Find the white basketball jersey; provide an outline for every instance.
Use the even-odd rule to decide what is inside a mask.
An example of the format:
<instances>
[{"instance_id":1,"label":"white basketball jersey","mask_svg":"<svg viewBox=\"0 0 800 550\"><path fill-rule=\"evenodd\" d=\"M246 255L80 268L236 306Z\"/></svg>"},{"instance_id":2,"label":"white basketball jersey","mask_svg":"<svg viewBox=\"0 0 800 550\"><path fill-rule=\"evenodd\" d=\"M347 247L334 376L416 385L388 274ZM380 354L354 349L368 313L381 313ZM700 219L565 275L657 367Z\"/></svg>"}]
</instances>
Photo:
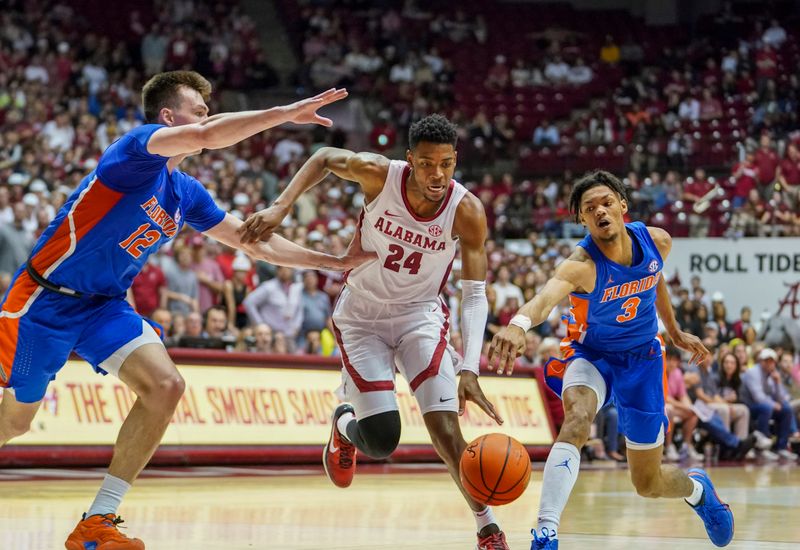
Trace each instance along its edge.
<instances>
[{"instance_id":1,"label":"white basketball jersey","mask_svg":"<svg viewBox=\"0 0 800 550\"><path fill-rule=\"evenodd\" d=\"M438 211L430 218L419 217L411 209L406 197L406 181L412 171L405 161L391 161L385 183L381 193L365 207L360 225L363 250L378 252L378 260L367 263L351 271L347 277L347 284L356 294L365 295L381 303L402 304L435 300L439 295L449 274L456 251L456 242L451 233L458 205L467 192L466 188L454 180L451 181L443 202Z\"/></svg>"}]
</instances>

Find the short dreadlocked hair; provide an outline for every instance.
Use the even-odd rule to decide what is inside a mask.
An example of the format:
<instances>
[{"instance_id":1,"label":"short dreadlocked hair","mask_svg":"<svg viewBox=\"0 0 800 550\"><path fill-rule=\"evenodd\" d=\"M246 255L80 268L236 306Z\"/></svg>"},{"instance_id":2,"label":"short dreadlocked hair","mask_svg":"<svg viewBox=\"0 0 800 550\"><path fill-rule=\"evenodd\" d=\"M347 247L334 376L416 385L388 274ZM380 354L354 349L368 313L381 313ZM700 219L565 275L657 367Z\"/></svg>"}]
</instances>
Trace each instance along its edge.
<instances>
[{"instance_id":1,"label":"short dreadlocked hair","mask_svg":"<svg viewBox=\"0 0 800 550\"><path fill-rule=\"evenodd\" d=\"M628 190L624 183L618 178L609 172L602 170L596 170L587 173L575 183L570 196L570 210L573 214L576 222L580 223L580 207L583 194L590 189L599 186L605 186L611 189L618 195L620 199L628 200Z\"/></svg>"},{"instance_id":2,"label":"short dreadlocked hair","mask_svg":"<svg viewBox=\"0 0 800 550\"><path fill-rule=\"evenodd\" d=\"M455 148L457 144L457 133L455 125L450 122L446 117L438 114L433 114L423 118L412 124L409 130L409 146L411 150L415 149L420 142L426 142L444 144L450 144Z\"/></svg>"}]
</instances>

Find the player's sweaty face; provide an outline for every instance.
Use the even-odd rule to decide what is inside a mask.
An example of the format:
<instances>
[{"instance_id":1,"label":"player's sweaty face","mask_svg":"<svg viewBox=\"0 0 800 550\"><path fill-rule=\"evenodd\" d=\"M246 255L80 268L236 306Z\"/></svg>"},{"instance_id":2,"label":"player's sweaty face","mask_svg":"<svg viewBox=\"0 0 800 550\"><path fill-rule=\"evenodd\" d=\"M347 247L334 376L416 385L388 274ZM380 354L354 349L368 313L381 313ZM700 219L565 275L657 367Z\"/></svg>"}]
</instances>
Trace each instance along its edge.
<instances>
[{"instance_id":1,"label":"player's sweaty face","mask_svg":"<svg viewBox=\"0 0 800 550\"><path fill-rule=\"evenodd\" d=\"M422 142L412 151L407 152L407 159L413 170L412 177L417 186L418 191L428 200L434 202L441 201L445 195L455 170L457 154L452 145L448 144Z\"/></svg>"},{"instance_id":2,"label":"player's sweaty face","mask_svg":"<svg viewBox=\"0 0 800 550\"><path fill-rule=\"evenodd\" d=\"M624 223L623 215L627 210L627 203L618 196L615 191L605 186L600 185L587 190L583 195L581 201L581 221L589 230L592 235L597 235L602 238L614 238Z\"/></svg>"}]
</instances>

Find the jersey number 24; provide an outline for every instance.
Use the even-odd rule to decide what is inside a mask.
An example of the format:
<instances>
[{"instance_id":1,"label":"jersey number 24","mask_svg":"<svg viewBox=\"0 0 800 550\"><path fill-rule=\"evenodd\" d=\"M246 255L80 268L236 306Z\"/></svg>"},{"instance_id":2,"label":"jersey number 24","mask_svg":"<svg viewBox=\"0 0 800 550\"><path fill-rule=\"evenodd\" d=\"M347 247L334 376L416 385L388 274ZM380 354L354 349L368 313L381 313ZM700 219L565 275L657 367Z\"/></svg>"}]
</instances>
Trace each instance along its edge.
<instances>
[{"instance_id":1,"label":"jersey number 24","mask_svg":"<svg viewBox=\"0 0 800 550\"><path fill-rule=\"evenodd\" d=\"M422 253L417 251L412 252L405 256L406 250L401 246L394 244L389 244L390 255L386 258L383 267L399 273L401 268L408 270L410 274L414 275L418 273L421 265Z\"/></svg>"}]
</instances>

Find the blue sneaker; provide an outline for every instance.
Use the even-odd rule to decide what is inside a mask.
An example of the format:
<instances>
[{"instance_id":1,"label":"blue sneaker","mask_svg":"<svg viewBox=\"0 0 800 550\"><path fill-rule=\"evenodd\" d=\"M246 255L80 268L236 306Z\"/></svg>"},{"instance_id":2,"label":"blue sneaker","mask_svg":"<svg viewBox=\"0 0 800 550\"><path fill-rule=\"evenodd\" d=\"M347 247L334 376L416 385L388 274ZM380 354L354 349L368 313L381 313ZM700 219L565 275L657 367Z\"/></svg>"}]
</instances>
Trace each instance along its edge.
<instances>
[{"instance_id":1,"label":"blue sneaker","mask_svg":"<svg viewBox=\"0 0 800 550\"><path fill-rule=\"evenodd\" d=\"M692 507L703 521L710 540L718 547L724 547L730 543L734 534L734 517L729 505L721 501L714 488L710 479L704 470L697 468L692 468L687 472L690 477L702 484L704 490L698 505Z\"/></svg>"},{"instance_id":2,"label":"blue sneaker","mask_svg":"<svg viewBox=\"0 0 800 550\"><path fill-rule=\"evenodd\" d=\"M530 550L558 550L558 541L556 532L551 533L547 527L546 527L541 530L541 536L537 535L535 528L531 530L532 539Z\"/></svg>"}]
</instances>

